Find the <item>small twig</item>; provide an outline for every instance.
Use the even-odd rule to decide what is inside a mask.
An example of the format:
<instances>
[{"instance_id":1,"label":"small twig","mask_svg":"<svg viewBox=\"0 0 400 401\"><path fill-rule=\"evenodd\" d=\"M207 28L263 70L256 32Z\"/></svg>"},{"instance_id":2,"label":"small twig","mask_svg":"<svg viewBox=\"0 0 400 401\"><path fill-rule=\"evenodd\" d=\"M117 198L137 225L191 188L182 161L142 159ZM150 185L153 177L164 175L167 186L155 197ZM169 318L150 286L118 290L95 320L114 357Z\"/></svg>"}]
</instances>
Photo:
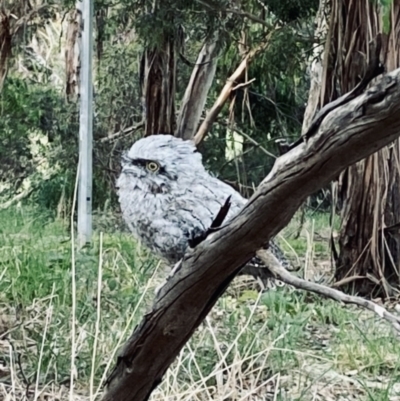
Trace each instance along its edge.
<instances>
[{"instance_id":1,"label":"small twig","mask_svg":"<svg viewBox=\"0 0 400 401\"><path fill-rule=\"evenodd\" d=\"M26 387L26 394L28 394L29 387L31 384L31 383L27 378L25 374L25 372L21 362L21 353L18 352L12 340L11 339L7 339L7 341L12 350L16 357L15 358L16 365L18 365L20 374L21 374L22 378L23 381Z\"/></svg>"},{"instance_id":2,"label":"small twig","mask_svg":"<svg viewBox=\"0 0 400 401\"><path fill-rule=\"evenodd\" d=\"M235 131L246 138L247 140L260 149L266 154L271 157L275 159L278 157L276 156L270 152L258 142L244 132L233 128L230 128L230 129Z\"/></svg>"},{"instance_id":3,"label":"small twig","mask_svg":"<svg viewBox=\"0 0 400 401\"><path fill-rule=\"evenodd\" d=\"M277 156L270 152L258 142L247 134L233 125L228 122L220 121L219 120L218 124L229 128L229 130L233 131L244 137L256 147L260 149L267 155L277 160ZM241 157L244 153L240 155Z\"/></svg>"},{"instance_id":4,"label":"small twig","mask_svg":"<svg viewBox=\"0 0 400 401\"><path fill-rule=\"evenodd\" d=\"M229 211L231 204L231 195L226 200L224 204L220 209L216 216L212 222L210 227L199 235L189 239L189 245L192 249L195 247L207 238L211 233L216 231L223 223Z\"/></svg>"},{"instance_id":5,"label":"small twig","mask_svg":"<svg viewBox=\"0 0 400 401\"><path fill-rule=\"evenodd\" d=\"M246 82L239 84L232 88L232 91L234 91L240 88L247 87L251 85L251 83L255 81L256 79L254 78Z\"/></svg>"},{"instance_id":6,"label":"small twig","mask_svg":"<svg viewBox=\"0 0 400 401\"><path fill-rule=\"evenodd\" d=\"M140 129L144 127L144 123L142 122L141 122L137 124L126 128L119 131L113 134L106 137L102 138L99 140L98 141L102 143L114 140L120 137L127 135Z\"/></svg>"},{"instance_id":7,"label":"small twig","mask_svg":"<svg viewBox=\"0 0 400 401\"><path fill-rule=\"evenodd\" d=\"M251 191L252 194L254 191L254 187L247 185L241 184L240 182L236 181L232 181L224 179L222 181L227 184L229 185L239 192L242 192L242 190L246 190Z\"/></svg>"},{"instance_id":8,"label":"small twig","mask_svg":"<svg viewBox=\"0 0 400 401\"><path fill-rule=\"evenodd\" d=\"M257 256L268 266L269 270L282 281L295 287L301 289L318 294L345 304L354 304L372 311L392 324L396 331L400 332L400 318L390 313L383 307L373 302L360 297L348 295L338 290L302 279L293 275L281 266L279 262L273 254L264 250L257 251Z\"/></svg>"},{"instance_id":9,"label":"small twig","mask_svg":"<svg viewBox=\"0 0 400 401\"><path fill-rule=\"evenodd\" d=\"M337 288L350 283L356 280L361 279L368 279L368 277L367 276L363 276L355 275L356 276L347 277L332 284L332 287Z\"/></svg>"}]
</instances>

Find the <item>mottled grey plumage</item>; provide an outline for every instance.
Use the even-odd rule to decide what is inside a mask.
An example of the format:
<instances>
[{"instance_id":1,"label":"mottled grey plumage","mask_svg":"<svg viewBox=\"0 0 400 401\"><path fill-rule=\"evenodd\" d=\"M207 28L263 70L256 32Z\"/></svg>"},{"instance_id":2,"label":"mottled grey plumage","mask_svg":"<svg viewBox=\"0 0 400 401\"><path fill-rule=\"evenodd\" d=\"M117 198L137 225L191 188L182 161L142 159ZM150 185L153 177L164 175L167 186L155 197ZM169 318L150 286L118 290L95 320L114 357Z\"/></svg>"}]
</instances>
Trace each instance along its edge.
<instances>
[{"instance_id":1,"label":"mottled grey plumage","mask_svg":"<svg viewBox=\"0 0 400 401\"><path fill-rule=\"evenodd\" d=\"M135 237L154 253L172 264L178 262L183 256L189 245L189 241L208 229L227 198L231 195L231 205L226 220L237 214L247 201L230 186L209 174L202 165L202 156L197 151L193 143L168 135L155 135L138 140L124 156L122 162L122 172L117 182L119 198L124 219ZM276 244L271 244L271 250L283 263L288 264Z\"/></svg>"}]
</instances>

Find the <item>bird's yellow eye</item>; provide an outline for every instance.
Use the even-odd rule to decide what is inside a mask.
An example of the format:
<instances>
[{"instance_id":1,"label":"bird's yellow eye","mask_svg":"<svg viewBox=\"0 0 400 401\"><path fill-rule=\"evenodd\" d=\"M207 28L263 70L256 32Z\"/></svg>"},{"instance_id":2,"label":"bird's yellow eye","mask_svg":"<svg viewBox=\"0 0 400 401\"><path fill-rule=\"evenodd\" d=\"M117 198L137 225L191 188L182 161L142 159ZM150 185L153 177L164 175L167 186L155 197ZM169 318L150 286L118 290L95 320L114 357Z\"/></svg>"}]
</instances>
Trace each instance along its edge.
<instances>
[{"instance_id":1,"label":"bird's yellow eye","mask_svg":"<svg viewBox=\"0 0 400 401\"><path fill-rule=\"evenodd\" d=\"M154 172L153 173L158 171L160 167L159 164L153 161L151 161L146 163L146 167L150 172Z\"/></svg>"}]
</instances>

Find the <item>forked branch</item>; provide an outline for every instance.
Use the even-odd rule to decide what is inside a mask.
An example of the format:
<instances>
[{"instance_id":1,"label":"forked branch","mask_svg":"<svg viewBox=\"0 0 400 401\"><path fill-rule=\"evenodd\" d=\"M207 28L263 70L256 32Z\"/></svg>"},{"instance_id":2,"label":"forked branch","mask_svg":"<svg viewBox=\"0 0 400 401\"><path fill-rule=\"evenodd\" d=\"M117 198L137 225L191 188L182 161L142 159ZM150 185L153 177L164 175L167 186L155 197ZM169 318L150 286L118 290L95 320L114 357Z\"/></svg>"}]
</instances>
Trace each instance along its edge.
<instances>
[{"instance_id":1,"label":"forked branch","mask_svg":"<svg viewBox=\"0 0 400 401\"><path fill-rule=\"evenodd\" d=\"M201 143L215 121L219 113L225 104L231 93L238 83L238 81L244 74L249 64L254 58L257 55L269 45L269 34L267 39L255 48L251 50L245 55L237 68L231 76L227 80L217 99L211 109L207 113L205 118L194 137L194 141L197 146L200 142Z\"/></svg>"}]
</instances>

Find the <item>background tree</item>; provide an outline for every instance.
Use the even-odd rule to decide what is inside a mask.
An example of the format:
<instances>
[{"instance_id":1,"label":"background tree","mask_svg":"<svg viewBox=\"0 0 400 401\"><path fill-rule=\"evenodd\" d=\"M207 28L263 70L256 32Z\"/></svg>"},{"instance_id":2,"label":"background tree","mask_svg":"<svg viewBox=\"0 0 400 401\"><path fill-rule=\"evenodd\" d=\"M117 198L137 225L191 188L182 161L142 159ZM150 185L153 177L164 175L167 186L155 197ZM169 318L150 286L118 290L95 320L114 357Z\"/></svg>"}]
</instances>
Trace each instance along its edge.
<instances>
[{"instance_id":1,"label":"background tree","mask_svg":"<svg viewBox=\"0 0 400 401\"><path fill-rule=\"evenodd\" d=\"M341 219L341 228L339 238L339 252L336 256L336 280L347 279L352 289L364 294L369 294L391 296L399 283L398 267L400 259L400 243L396 228L400 218L399 178L399 141L353 166L349 167L339 178L338 197ZM325 55L321 58L323 66L322 81L317 90L310 93L309 110L314 109L317 103L321 107L353 89L363 77L370 57L368 45L377 34L381 32L383 43L381 57L387 72L399 67L399 48L398 42L400 1L359 3L345 0L336 0L331 3L329 19L329 31L326 36ZM323 24L324 14L328 12L326 2L321 1L319 22Z\"/></svg>"},{"instance_id":2,"label":"background tree","mask_svg":"<svg viewBox=\"0 0 400 401\"><path fill-rule=\"evenodd\" d=\"M304 73L313 31L306 22L312 20L318 1L280 3L273 1L212 2L171 0L167 2L123 1L119 5L100 0L95 3L96 25L94 156L94 208L115 205L114 185L119 169L120 154L138 137L159 132L170 132L186 138L194 137L207 112L222 94L222 99L202 149L207 166L248 195L271 167L277 152L275 139L281 137L296 137L300 129L308 78ZM5 92L18 98L2 97L0 137L3 144L4 157L14 154L15 169L7 167L7 177L1 195L6 201L22 193L25 187L33 188L31 199L52 210L67 210L72 196L77 155L77 121L76 94L78 59L77 44L79 22L74 1L52 2L49 12L36 14L35 23L19 38L18 63L10 63L9 80L5 80ZM44 172L43 158L48 160L55 173ZM240 73L224 92L228 77L234 76L240 67ZM35 156L31 153L32 141L41 143ZM11 129L14 121L30 123L23 127ZM17 131L21 140L14 140ZM37 102L37 97L48 100Z\"/></svg>"}]
</instances>

